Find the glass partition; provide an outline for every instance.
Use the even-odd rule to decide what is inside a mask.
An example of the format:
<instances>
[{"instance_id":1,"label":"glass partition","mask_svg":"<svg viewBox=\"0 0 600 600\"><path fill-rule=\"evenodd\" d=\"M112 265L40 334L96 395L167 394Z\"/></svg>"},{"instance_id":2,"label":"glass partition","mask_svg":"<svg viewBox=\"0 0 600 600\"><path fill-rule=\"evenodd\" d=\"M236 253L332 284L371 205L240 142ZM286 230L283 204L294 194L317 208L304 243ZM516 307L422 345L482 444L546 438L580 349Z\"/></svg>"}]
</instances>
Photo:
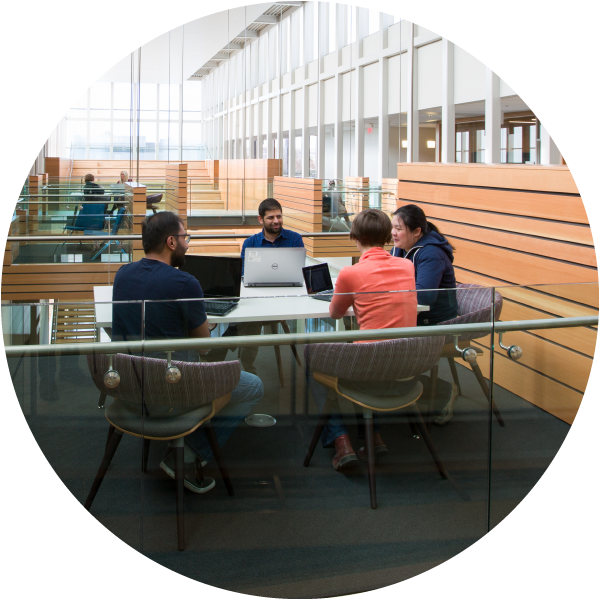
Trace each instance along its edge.
<instances>
[{"instance_id":1,"label":"glass partition","mask_svg":"<svg viewBox=\"0 0 600 600\"><path fill-rule=\"evenodd\" d=\"M355 590L356 551L366 556L361 573L370 572L376 587L403 580L457 554L486 533L489 477L489 403L471 366L462 357L467 349L474 348L485 378L489 377L477 348L490 346L491 289L467 290L459 300L487 313L489 318L455 338L430 327L397 330L428 319L425 301L455 303L456 291L390 292L333 295L332 301L298 289L242 288L241 298L111 304L109 287L104 302L2 306L6 347L35 343L38 357L23 348L9 359L15 390L41 448L63 481L82 503L87 499L107 448L108 416L115 420L123 417L100 392L111 370L120 374L114 402L122 402L127 393L136 396L126 426L156 433L157 424L170 426L169 415L181 417L183 397L194 410L215 410L212 426L222 452L219 466L206 423L183 449L185 476L197 479L184 489L184 555L178 551L176 483L173 479L177 445L165 439L142 440L134 435L124 435L91 505L91 514L122 540L164 566L205 583L247 594L276 586L279 596L290 597L298 585L313 587L331 577L332 595ZM315 434L334 377L338 400L329 422L346 430L355 458L334 469L335 456L347 458L332 439L323 444ZM168 325L173 315L184 315L193 331L200 308L215 313L214 301L236 303L226 315L209 314L210 339L172 339ZM385 332L360 333L356 316L365 327L365 307L388 306ZM218 561L189 562L185 557L199 551L223 555L227 568ZM29 337L24 315L41 323L46 336ZM374 479L369 486L369 438L373 422ZM129 367L138 355L165 361ZM414 539L430 539L419 551L420 561L415 563ZM192 372L197 357L209 370L200 377ZM333 547L339 548L335 568L326 559ZM249 565L245 548L250 541L253 549ZM277 547L277 569L273 569L273 545ZM156 394L165 385L164 406ZM123 343L123 322L129 333ZM436 539L427 538L433 526ZM400 334L411 339L393 341ZM232 568L240 576L231 581ZM454 368L444 357L454 357Z\"/></svg>"},{"instance_id":2,"label":"glass partition","mask_svg":"<svg viewBox=\"0 0 600 600\"><path fill-rule=\"evenodd\" d=\"M580 284L501 287L496 290L502 297L502 308L497 320L513 322L517 326L509 331L498 331L495 336L493 363L493 395L504 421L504 428L492 421L490 511L490 527L494 527L507 516L530 491L547 469L569 432L585 392L593 360L598 328L594 325L564 328L556 326L565 318L598 317L598 283ZM545 323L542 328L528 329L524 323L521 329L518 323L542 318ZM489 348L482 343L481 348L489 362Z\"/></svg>"}]
</instances>

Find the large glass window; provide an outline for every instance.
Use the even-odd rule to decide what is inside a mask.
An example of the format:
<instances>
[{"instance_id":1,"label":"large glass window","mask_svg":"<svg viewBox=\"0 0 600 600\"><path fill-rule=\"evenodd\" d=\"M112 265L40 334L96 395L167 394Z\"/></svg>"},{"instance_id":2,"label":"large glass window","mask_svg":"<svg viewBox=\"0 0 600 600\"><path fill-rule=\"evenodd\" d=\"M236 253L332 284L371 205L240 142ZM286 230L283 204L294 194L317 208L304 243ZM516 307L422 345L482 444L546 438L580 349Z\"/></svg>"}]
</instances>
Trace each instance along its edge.
<instances>
[{"instance_id":1,"label":"large glass window","mask_svg":"<svg viewBox=\"0 0 600 600\"><path fill-rule=\"evenodd\" d=\"M111 98L111 83L107 82L96 82L90 89L90 118L94 119L99 118L110 118Z\"/></svg>"}]
</instances>

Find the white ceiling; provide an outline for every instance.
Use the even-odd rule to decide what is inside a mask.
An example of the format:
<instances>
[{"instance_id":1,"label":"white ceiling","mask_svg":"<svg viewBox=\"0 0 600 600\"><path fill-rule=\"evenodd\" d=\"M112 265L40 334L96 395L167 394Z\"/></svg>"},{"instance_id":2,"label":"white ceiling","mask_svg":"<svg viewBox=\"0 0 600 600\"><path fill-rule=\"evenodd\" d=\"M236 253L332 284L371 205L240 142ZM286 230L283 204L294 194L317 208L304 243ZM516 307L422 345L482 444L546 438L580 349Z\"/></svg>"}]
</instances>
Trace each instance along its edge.
<instances>
[{"instance_id":1,"label":"white ceiling","mask_svg":"<svg viewBox=\"0 0 600 600\"><path fill-rule=\"evenodd\" d=\"M140 81L144 83L175 83L185 81L218 52L232 39L272 6L272 2L268 2L224 11L193 21L160 36L141 47L141 74ZM128 55L102 76L98 81L119 82L131 82L131 57ZM136 50L134 57L134 63L136 71L135 80L138 81L137 74L138 54ZM182 63L182 39L183 41L183 66Z\"/></svg>"}]
</instances>

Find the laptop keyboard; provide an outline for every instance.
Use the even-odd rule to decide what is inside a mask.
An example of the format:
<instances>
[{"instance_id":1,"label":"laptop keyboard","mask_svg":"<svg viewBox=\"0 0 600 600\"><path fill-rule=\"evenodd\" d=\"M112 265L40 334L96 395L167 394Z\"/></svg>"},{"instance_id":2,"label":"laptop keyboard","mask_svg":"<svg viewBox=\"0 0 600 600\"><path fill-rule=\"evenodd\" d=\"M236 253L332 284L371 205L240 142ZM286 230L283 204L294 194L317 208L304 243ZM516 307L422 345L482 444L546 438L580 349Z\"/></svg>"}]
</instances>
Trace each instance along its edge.
<instances>
[{"instance_id":1,"label":"laptop keyboard","mask_svg":"<svg viewBox=\"0 0 600 600\"><path fill-rule=\"evenodd\" d=\"M329 293L326 292L322 293L318 293L314 295L311 296L312 298L325 301L331 302L333 297L333 293Z\"/></svg>"},{"instance_id":2,"label":"laptop keyboard","mask_svg":"<svg viewBox=\"0 0 600 600\"><path fill-rule=\"evenodd\" d=\"M227 314L232 310L237 307L237 303L229 301L230 302L212 301L205 301L205 310L208 315L219 316L223 316Z\"/></svg>"}]
</instances>

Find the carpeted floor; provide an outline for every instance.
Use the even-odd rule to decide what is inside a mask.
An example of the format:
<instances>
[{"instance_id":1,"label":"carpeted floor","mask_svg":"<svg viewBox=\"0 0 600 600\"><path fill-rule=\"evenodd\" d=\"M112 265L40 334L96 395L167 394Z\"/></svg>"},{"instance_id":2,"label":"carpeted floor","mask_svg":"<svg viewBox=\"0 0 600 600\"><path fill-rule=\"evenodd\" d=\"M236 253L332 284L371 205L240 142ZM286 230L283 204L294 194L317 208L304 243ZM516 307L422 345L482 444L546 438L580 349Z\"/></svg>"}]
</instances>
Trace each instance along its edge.
<instances>
[{"instance_id":1,"label":"carpeted floor","mask_svg":"<svg viewBox=\"0 0 600 600\"><path fill-rule=\"evenodd\" d=\"M307 396L302 369L297 369L288 348L282 348L286 386L280 387L272 348L261 348L256 364L265 385L265 397L255 411L276 416L276 427L258 429L242 424L222 450L236 494L229 498L214 463L205 470L218 481L214 490L201 496L186 492L186 552L177 552L174 483L157 467L167 444L155 442L151 447L148 473L140 473L141 441L125 435L92 508L92 514L115 535L160 564L193 579L228 590L264 596L295 598L334 596L377 588L417 575L454 556L483 536L488 531L488 484L491 488L490 519L492 527L501 521L534 486L555 455L569 430L568 425L504 390L496 387L495 398L507 426L492 422L492 466L490 482L488 405L471 371L458 366L463 395L457 400L455 418L445 427L432 427L432 438L453 481L442 481L422 440L413 438L403 416L394 414L383 420L383 436L391 452L377 465L378 510L371 510L365 464L343 473L331 469L333 450L318 447L308 469L301 465L316 423L314 403ZM84 357L9 359L9 364L17 394L35 438L57 474L80 502L84 502L102 457L108 425L97 405L99 395L89 376ZM356 449L356 422L351 406L343 405ZM440 377L451 380L446 364L440 365Z\"/></svg>"}]
</instances>

